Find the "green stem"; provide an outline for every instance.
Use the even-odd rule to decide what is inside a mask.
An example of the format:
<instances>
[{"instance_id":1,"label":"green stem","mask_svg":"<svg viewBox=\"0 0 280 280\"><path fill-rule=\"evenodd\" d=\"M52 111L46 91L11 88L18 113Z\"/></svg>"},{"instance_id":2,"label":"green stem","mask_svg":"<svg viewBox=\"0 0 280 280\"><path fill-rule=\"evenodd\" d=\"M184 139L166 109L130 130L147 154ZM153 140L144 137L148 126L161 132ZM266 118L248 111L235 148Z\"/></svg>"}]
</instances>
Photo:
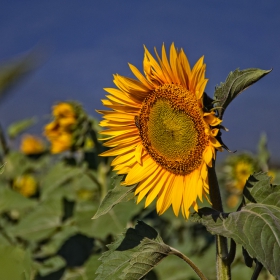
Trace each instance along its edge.
<instances>
[{"instance_id":1,"label":"green stem","mask_svg":"<svg viewBox=\"0 0 280 280\"><path fill-rule=\"evenodd\" d=\"M217 276L217 280L230 280L231 278L230 264L227 260L228 252L227 240L225 237L217 235L216 238L216 264ZM215 169L215 162L213 159L213 164L211 168L209 166L208 170L209 180L210 197L212 204L212 208L218 211L223 212L223 208L222 203L220 191L218 182Z\"/></svg>"},{"instance_id":2,"label":"green stem","mask_svg":"<svg viewBox=\"0 0 280 280\"><path fill-rule=\"evenodd\" d=\"M207 279L204 275L194 263L186 256L179 251L174 248L170 247L171 251L172 254L177 256L184 260L190 267L194 270L201 280L207 280Z\"/></svg>"},{"instance_id":3,"label":"green stem","mask_svg":"<svg viewBox=\"0 0 280 280\"><path fill-rule=\"evenodd\" d=\"M0 126L0 142L3 152L4 155L7 155L9 151L9 147L8 147L4 133L1 124Z\"/></svg>"}]
</instances>

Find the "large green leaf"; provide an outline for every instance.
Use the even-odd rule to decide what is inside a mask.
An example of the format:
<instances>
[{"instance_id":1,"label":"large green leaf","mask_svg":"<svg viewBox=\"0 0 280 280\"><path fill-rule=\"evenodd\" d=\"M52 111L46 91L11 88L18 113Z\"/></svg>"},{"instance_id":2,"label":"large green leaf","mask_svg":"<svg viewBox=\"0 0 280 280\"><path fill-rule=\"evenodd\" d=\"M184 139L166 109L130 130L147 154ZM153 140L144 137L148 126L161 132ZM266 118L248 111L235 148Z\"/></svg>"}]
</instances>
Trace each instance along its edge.
<instances>
[{"instance_id":1,"label":"large green leaf","mask_svg":"<svg viewBox=\"0 0 280 280\"><path fill-rule=\"evenodd\" d=\"M164 243L158 234L154 229L143 222L139 221L135 228L136 229L129 228L125 234L125 236L120 236L116 242L108 246L110 250L103 254L101 258L102 262L97 271L98 276L95 280L108 279L123 279L132 280L140 279L145 275L156 265L170 253L171 251L170 247Z\"/></svg>"},{"instance_id":2,"label":"large green leaf","mask_svg":"<svg viewBox=\"0 0 280 280\"><path fill-rule=\"evenodd\" d=\"M61 200L55 199L43 202L36 207L33 212L31 212L20 220L18 224L15 225L8 229L8 233L15 235L31 242L35 242L40 241L47 238L52 234L59 228L61 224L62 212L62 207Z\"/></svg>"},{"instance_id":3,"label":"large green leaf","mask_svg":"<svg viewBox=\"0 0 280 280\"><path fill-rule=\"evenodd\" d=\"M90 201L84 202L79 201L75 206L74 215L75 220L78 228L80 232L90 237L94 237L104 239L107 235L112 234L116 234L121 233L134 216L139 213L139 211L144 207L141 205L137 205L132 201L125 202L118 205L101 218L92 220L91 218L93 213L97 210L98 205Z\"/></svg>"},{"instance_id":4,"label":"large green leaf","mask_svg":"<svg viewBox=\"0 0 280 280\"><path fill-rule=\"evenodd\" d=\"M64 184L65 184L77 176L82 175L85 171L85 166L81 167L81 168L70 166L66 164L63 162L59 162L53 166L48 172L46 175L43 175L40 181L41 189L41 196L43 200L47 199L52 196L53 196L53 192L59 187ZM67 191L67 187L64 191L65 194Z\"/></svg>"},{"instance_id":5,"label":"large green leaf","mask_svg":"<svg viewBox=\"0 0 280 280\"><path fill-rule=\"evenodd\" d=\"M27 209L34 208L37 204L36 200L29 199L25 197L24 196L8 187L3 185L5 183L1 182L0 183L0 212L4 212L12 210L19 210L24 211L22 210Z\"/></svg>"},{"instance_id":6,"label":"large green leaf","mask_svg":"<svg viewBox=\"0 0 280 280\"><path fill-rule=\"evenodd\" d=\"M214 96L215 105L219 114L219 116L221 119L226 108L232 101L236 96L253 84L266 75L272 71L270 70L263 70L256 68L247 68L249 69L241 70L237 69L229 74L225 82L216 87L215 91Z\"/></svg>"},{"instance_id":7,"label":"large green leaf","mask_svg":"<svg viewBox=\"0 0 280 280\"><path fill-rule=\"evenodd\" d=\"M279 264L280 254L280 186L271 185L269 177L263 173L257 173L249 177L244 190L244 194L246 198L246 205L242 207L240 211L228 214L222 213L205 208L201 209L198 214L194 214L194 220L198 221L206 226L207 230L214 234L216 234L231 238L244 247L251 256L259 261L276 277L280 279L280 268Z\"/></svg>"},{"instance_id":8,"label":"large green leaf","mask_svg":"<svg viewBox=\"0 0 280 280\"><path fill-rule=\"evenodd\" d=\"M101 203L96 213L92 219L96 219L105 214L109 212L113 207L119 203L128 201L134 197L133 191L134 192L137 186L137 184L136 184L132 186L121 186L120 184L123 177L120 176L117 180L116 184L114 189L108 191L107 195L105 197Z\"/></svg>"}]
</instances>

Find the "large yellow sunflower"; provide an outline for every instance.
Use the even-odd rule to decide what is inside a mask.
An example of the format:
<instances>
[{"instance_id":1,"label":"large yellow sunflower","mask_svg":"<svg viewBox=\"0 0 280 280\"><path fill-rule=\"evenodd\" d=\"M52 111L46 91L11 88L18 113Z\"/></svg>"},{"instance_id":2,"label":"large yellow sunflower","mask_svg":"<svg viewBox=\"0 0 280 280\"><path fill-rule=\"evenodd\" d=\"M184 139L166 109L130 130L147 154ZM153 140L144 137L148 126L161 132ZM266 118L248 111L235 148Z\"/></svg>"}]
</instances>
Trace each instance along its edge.
<instances>
[{"instance_id":1,"label":"large yellow sunflower","mask_svg":"<svg viewBox=\"0 0 280 280\"><path fill-rule=\"evenodd\" d=\"M108 99L102 100L103 104L112 110L99 110L98 112L104 115L100 125L109 129L100 133L108 136L104 145L112 148L100 156L117 156L111 163L118 174L127 174L123 183L126 186L138 183L135 193L138 197L137 203L146 197L145 208L157 197L156 209L159 214L163 213L172 205L174 213L178 216L180 208L184 217L188 218L191 205L197 212L198 208L197 197L202 201L203 195L208 199L209 190L208 179L208 166L212 167L212 160L215 156L215 149L221 150L221 145L215 137L219 130L215 127L221 123L213 111L206 111L203 104L203 93L208 80L204 78L206 66L203 62L203 56L199 59L192 69L183 50L178 51L173 43L170 48L170 59L168 60L164 45L162 47L162 58L155 52L158 62L145 47L143 66L144 76L135 66L128 64L131 70L138 80L114 74L114 83L118 88L106 88Z\"/></svg>"}]
</instances>

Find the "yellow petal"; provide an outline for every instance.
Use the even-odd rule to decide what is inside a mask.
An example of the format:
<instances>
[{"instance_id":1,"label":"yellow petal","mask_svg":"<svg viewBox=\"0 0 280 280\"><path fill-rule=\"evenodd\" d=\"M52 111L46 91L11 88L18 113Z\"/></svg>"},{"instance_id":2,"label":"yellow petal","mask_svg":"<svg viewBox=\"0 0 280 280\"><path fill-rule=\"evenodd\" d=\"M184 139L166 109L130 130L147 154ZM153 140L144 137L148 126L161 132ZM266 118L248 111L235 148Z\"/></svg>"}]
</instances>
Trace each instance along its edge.
<instances>
[{"instance_id":1,"label":"yellow petal","mask_svg":"<svg viewBox=\"0 0 280 280\"><path fill-rule=\"evenodd\" d=\"M172 189L173 182L175 178L175 175L171 173L168 174L170 174L166 182L163 186L159 193L158 198L156 205L157 211L160 216L171 204L171 198L170 193Z\"/></svg>"},{"instance_id":2,"label":"yellow petal","mask_svg":"<svg viewBox=\"0 0 280 280\"><path fill-rule=\"evenodd\" d=\"M142 143L140 143L136 146L135 153L135 158L137 162L141 165L142 165L142 153L143 147Z\"/></svg>"},{"instance_id":3,"label":"yellow petal","mask_svg":"<svg viewBox=\"0 0 280 280\"><path fill-rule=\"evenodd\" d=\"M125 184L127 185L131 185L140 182L149 176L156 170L158 166L153 159L149 156L150 157L143 158L143 162L142 165L138 164L135 165L128 174L125 179Z\"/></svg>"},{"instance_id":4,"label":"yellow petal","mask_svg":"<svg viewBox=\"0 0 280 280\"><path fill-rule=\"evenodd\" d=\"M132 143L131 142L137 139L138 139L140 143L141 140L138 134L130 133L128 134L121 135L119 136L113 138L115 139L112 139L104 143L103 145L109 147L113 147L118 145L122 145L127 143L128 145Z\"/></svg>"},{"instance_id":5,"label":"yellow petal","mask_svg":"<svg viewBox=\"0 0 280 280\"><path fill-rule=\"evenodd\" d=\"M156 197L159 193L160 191L164 186L167 180L170 175L171 174L163 169L162 169L158 175L157 177L158 179L156 183L150 191L145 202L145 207L147 207Z\"/></svg>"},{"instance_id":6,"label":"yellow petal","mask_svg":"<svg viewBox=\"0 0 280 280\"><path fill-rule=\"evenodd\" d=\"M153 90L154 88L146 79L141 73L134 65L130 64L128 64L130 68L133 73L137 78L144 86L150 90Z\"/></svg>"},{"instance_id":7,"label":"yellow petal","mask_svg":"<svg viewBox=\"0 0 280 280\"><path fill-rule=\"evenodd\" d=\"M135 195L136 195L146 188L149 188L150 190L150 185L154 183L157 179L158 178L158 174L161 172L161 169L159 165L158 167L154 172L153 174L152 174L147 178L138 184L137 189L135 191Z\"/></svg>"},{"instance_id":8,"label":"yellow petal","mask_svg":"<svg viewBox=\"0 0 280 280\"><path fill-rule=\"evenodd\" d=\"M164 213L170 206L172 202L172 200L174 193L175 189L174 187L174 183L176 176L177 175L171 174L174 176L170 176L171 178L170 182L169 183L166 187L166 191L164 195L161 207L160 214Z\"/></svg>"},{"instance_id":9,"label":"yellow petal","mask_svg":"<svg viewBox=\"0 0 280 280\"><path fill-rule=\"evenodd\" d=\"M154 48L154 51L156 55L162 69L162 71L166 81L166 83L172 83L172 78L171 78L172 76L169 63L168 62L167 60L167 64L162 61L159 56L157 52L156 48ZM164 46L163 44L163 48L165 52Z\"/></svg>"},{"instance_id":10,"label":"yellow petal","mask_svg":"<svg viewBox=\"0 0 280 280\"><path fill-rule=\"evenodd\" d=\"M204 113L204 119L208 124L212 126L216 126L218 125L223 121L221 120L220 119L216 117L214 112L209 112L211 113Z\"/></svg>"},{"instance_id":11,"label":"yellow petal","mask_svg":"<svg viewBox=\"0 0 280 280\"><path fill-rule=\"evenodd\" d=\"M141 103L140 103L136 100L126 94L120 90L115 88L104 88L105 91L109 93L116 98L114 99L113 97L106 95L108 98L114 101L119 102L124 102L124 104L130 104L132 105L141 107Z\"/></svg>"},{"instance_id":12,"label":"yellow petal","mask_svg":"<svg viewBox=\"0 0 280 280\"><path fill-rule=\"evenodd\" d=\"M174 188L172 200L172 204L173 210L175 215L178 216L180 208L181 208L183 196L184 186L184 176L176 176L174 181L173 188Z\"/></svg>"},{"instance_id":13,"label":"yellow petal","mask_svg":"<svg viewBox=\"0 0 280 280\"><path fill-rule=\"evenodd\" d=\"M173 81L174 83L178 83L179 85L180 81L178 77L177 66L177 51L173 42L170 48L170 63L173 75Z\"/></svg>"},{"instance_id":14,"label":"yellow petal","mask_svg":"<svg viewBox=\"0 0 280 280\"><path fill-rule=\"evenodd\" d=\"M127 161L134 157L134 153L132 151L131 153L127 153L122 155L117 156L112 162L111 165L113 166L117 165L122 164Z\"/></svg>"},{"instance_id":15,"label":"yellow petal","mask_svg":"<svg viewBox=\"0 0 280 280\"><path fill-rule=\"evenodd\" d=\"M138 141L134 143L132 143L129 145L127 145L115 147L107 151L100 154L98 155L101 156L115 156L127 153L130 151L134 150L136 145L137 145Z\"/></svg>"},{"instance_id":16,"label":"yellow petal","mask_svg":"<svg viewBox=\"0 0 280 280\"><path fill-rule=\"evenodd\" d=\"M206 163L209 167L212 167L212 162L213 156L211 147L207 146L209 147L206 147L203 153L203 158Z\"/></svg>"}]
</instances>

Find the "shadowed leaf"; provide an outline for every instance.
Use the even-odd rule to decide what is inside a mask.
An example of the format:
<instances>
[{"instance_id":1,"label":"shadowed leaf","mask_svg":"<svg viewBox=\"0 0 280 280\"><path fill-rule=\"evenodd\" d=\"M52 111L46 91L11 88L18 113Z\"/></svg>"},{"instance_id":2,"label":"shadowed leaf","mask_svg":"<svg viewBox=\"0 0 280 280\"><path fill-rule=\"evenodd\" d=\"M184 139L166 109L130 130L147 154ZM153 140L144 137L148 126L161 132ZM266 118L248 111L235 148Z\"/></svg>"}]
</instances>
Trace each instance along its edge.
<instances>
[{"instance_id":1,"label":"shadowed leaf","mask_svg":"<svg viewBox=\"0 0 280 280\"><path fill-rule=\"evenodd\" d=\"M99 274L96 280L107 279L118 279L133 280L140 279L162 260L171 253L171 249L168 245L164 244L161 238L154 229L143 222L139 221L135 228L136 229L129 228L124 236L120 236L113 244L109 245L109 251L105 252L101 257L102 263L99 267L96 273Z\"/></svg>"},{"instance_id":2,"label":"shadowed leaf","mask_svg":"<svg viewBox=\"0 0 280 280\"><path fill-rule=\"evenodd\" d=\"M273 70L263 70L256 68L247 68L249 69L241 70L237 69L229 74L225 82L216 87L214 95L215 108L216 106L220 119L222 117L226 108L235 97L250 86L266 75Z\"/></svg>"}]
</instances>

